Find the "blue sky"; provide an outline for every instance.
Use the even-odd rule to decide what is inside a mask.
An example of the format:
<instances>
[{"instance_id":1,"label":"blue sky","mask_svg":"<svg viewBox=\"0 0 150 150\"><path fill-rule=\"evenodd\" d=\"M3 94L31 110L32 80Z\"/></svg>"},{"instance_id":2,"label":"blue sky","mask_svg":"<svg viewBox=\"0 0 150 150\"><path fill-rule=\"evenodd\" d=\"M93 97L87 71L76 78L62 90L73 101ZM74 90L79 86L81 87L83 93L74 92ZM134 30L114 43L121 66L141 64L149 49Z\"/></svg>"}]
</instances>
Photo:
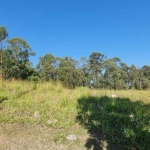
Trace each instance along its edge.
<instances>
[{"instance_id":1,"label":"blue sky","mask_svg":"<svg viewBox=\"0 0 150 150\"><path fill-rule=\"evenodd\" d=\"M44 56L46 53L50 53L54 56L62 57L69 56L77 60L84 56L88 58L92 52L99 52L105 55L109 58L115 57L119 57L121 60L129 65L134 64L139 67L146 65L150 65L150 1L148 0L75 0L12 0L0 0L0 26L4 25L7 29L9 33L9 38L18 37L22 38L28 42L37 55L30 59L35 66L38 62L40 56Z\"/></svg>"}]
</instances>

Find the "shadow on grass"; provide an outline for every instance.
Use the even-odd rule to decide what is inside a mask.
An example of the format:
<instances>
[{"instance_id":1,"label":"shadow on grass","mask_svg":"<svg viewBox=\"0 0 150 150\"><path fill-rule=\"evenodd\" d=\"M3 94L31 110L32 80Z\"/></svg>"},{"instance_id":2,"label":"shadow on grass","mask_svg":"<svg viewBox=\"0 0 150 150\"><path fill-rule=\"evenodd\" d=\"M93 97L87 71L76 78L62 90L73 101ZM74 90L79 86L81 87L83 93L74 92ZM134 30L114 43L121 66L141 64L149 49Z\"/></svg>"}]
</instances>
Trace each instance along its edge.
<instances>
[{"instance_id":1,"label":"shadow on grass","mask_svg":"<svg viewBox=\"0 0 150 150\"><path fill-rule=\"evenodd\" d=\"M17 94L13 97L16 99L23 97L22 96L27 94L35 90L36 90L37 85L35 81L34 87L33 85L32 89L25 91L21 91L17 92Z\"/></svg>"},{"instance_id":2,"label":"shadow on grass","mask_svg":"<svg viewBox=\"0 0 150 150\"><path fill-rule=\"evenodd\" d=\"M6 96L0 96L0 103L1 103L6 100L8 100L8 97Z\"/></svg>"},{"instance_id":3,"label":"shadow on grass","mask_svg":"<svg viewBox=\"0 0 150 150\"><path fill-rule=\"evenodd\" d=\"M77 105L78 113L77 120L83 127L87 129L89 134L90 134L90 138L86 141L85 147L88 149L97 150L101 150L105 149L110 150L146 150L150 149L150 105L147 105L140 101L134 102L131 101L127 98L116 98L114 99L109 97L103 96L105 97L83 97L79 99L78 100L78 107Z\"/></svg>"},{"instance_id":4,"label":"shadow on grass","mask_svg":"<svg viewBox=\"0 0 150 150\"><path fill-rule=\"evenodd\" d=\"M27 94L33 91L34 90L29 90L25 91L22 91L17 93L15 96L16 99L23 97L22 96Z\"/></svg>"},{"instance_id":5,"label":"shadow on grass","mask_svg":"<svg viewBox=\"0 0 150 150\"><path fill-rule=\"evenodd\" d=\"M13 96L12 94L13 99L17 99L22 97L22 96L27 94L35 90L34 87L33 89L25 91L16 91L16 92ZM8 97L6 96L0 96L0 103L1 103L6 100L8 100Z\"/></svg>"}]
</instances>

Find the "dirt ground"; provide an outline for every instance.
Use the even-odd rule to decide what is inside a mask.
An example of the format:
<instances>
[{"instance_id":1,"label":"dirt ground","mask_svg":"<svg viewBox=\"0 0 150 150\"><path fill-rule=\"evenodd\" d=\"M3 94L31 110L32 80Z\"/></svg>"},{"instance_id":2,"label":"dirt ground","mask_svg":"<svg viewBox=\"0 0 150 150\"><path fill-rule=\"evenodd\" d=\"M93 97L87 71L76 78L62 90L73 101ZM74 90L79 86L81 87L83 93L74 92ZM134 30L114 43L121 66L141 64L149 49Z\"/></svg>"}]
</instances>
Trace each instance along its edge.
<instances>
[{"instance_id":1,"label":"dirt ground","mask_svg":"<svg viewBox=\"0 0 150 150\"><path fill-rule=\"evenodd\" d=\"M35 125L25 124L21 125L15 124L0 124L0 150L82 150L86 149L85 144L85 142L88 137L86 136L81 135L77 135L77 140L75 141L68 141L65 136L67 132L60 129L59 131L46 126L41 125L37 124Z\"/></svg>"}]
</instances>

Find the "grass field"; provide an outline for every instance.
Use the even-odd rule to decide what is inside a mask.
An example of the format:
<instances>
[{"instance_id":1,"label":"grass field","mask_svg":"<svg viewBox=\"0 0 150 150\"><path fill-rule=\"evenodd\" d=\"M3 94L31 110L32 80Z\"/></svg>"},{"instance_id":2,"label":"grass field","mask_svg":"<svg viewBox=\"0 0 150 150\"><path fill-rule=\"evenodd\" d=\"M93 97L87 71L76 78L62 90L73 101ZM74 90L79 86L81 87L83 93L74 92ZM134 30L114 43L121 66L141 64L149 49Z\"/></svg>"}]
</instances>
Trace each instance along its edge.
<instances>
[{"instance_id":1,"label":"grass field","mask_svg":"<svg viewBox=\"0 0 150 150\"><path fill-rule=\"evenodd\" d=\"M105 149L112 150L146 150L150 149L150 91L146 91L128 90L124 91L122 90L118 91L112 90L95 90L82 87L72 90L63 88L60 83L54 84L46 82L39 82L39 83L20 81L15 81L5 82L0 81L0 149L36 149L46 150L51 149L61 149L65 150L78 149L82 150L86 149L101 150ZM66 137L69 135L75 135L78 139L74 141L69 141ZM117 98L112 98L111 96L114 92L117 96Z\"/></svg>"}]
</instances>

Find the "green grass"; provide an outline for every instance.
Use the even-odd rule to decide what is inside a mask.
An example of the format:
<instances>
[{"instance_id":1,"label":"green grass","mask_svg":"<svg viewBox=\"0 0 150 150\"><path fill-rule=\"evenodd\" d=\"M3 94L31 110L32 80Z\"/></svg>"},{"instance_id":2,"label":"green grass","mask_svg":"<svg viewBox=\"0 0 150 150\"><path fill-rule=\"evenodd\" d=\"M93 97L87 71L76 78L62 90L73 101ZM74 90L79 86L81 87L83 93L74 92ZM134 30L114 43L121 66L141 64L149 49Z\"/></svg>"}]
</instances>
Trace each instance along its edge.
<instances>
[{"instance_id":1,"label":"green grass","mask_svg":"<svg viewBox=\"0 0 150 150\"><path fill-rule=\"evenodd\" d=\"M15 81L5 82L0 81L0 123L22 124L26 123L35 124L42 124L52 128L58 131L62 129L65 130L65 133L57 134L54 137L54 142L64 142L66 135L70 133L75 134L86 134L85 131L90 135L88 139L83 142L85 143L84 147L88 149L93 148L101 150L104 146L109 150L119 150L117 149L125 150L138 149L142 150L149 149L150 137L150 91L144 91L130 90L126 91L120 90L121 91L105 90L91 90L87 88L81 87L74 90L64 89L60 83L54 84L46 82L42 83L27 82L21 81ZM118 98L113 99L111 96L114 92ZM33 116L35 112L39 113L38 117ZM52 124L47 124L48 120L52 121ZM54 123L53 120L58 120Z\"/></svg>"},{"instance_id":2,"label":"green grass","mask_svg":"<svg viewBox=\"0 0 150 150\"><path fill-rule=\"evenodd\" d=\"M150 137L150 105L148 104L144 104L144 103L140 101L134 102L131 101L127 98L118 98L114 99L106 96L98 97L93 97L91 96L87 98L83 97L79 99L78 100L78 115L77 119L83 127L87 129L91 136L92 137L88 139L87 145L88 149L93 143L93 134L96 138L95 142L95 146L98 150L103 148L99 145L99 141L107 141L108 147L106 148L111 149L140 149L146 150L144 149L149 149Z\"/></svg>"}]
</instances>

